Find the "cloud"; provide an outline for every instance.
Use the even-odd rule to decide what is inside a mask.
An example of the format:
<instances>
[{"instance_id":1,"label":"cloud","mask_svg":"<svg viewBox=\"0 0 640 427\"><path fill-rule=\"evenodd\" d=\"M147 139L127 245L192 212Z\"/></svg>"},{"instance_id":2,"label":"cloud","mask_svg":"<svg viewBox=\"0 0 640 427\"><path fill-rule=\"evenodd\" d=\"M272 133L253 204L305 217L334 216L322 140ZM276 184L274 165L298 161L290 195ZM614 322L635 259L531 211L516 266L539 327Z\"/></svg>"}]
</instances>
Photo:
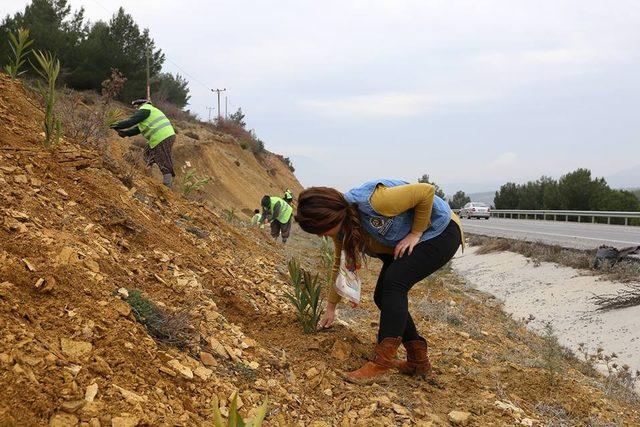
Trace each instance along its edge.
<instances>
[{"instance_id":1,"label":"cloud","mask_svg":"<svg viewBox=\"0 0 640 427\"><path fill-rule=\"evenodd\" d=\"M501 154L490 163L490 167L499 169L504 168L513 168L514 166L518 166L519 161L517 153L511 152L507 152Z\"/></svg>"},{"instance_id":2,"label":"cloud","mask_svg":"<svg viewBox=\"0 0 640 427\"><path fill-rule=\"evenodd\" d=\"M467 93L432 94L397 92L388 92L386 93L354 96L324 100L309 100L301 102L301 106L311 112L325 116L374 118L379 117L411 117L431 112L442 111L454 108L464 108L475 104L487 98L486 95Z\"/></svg>"}]
</instances>

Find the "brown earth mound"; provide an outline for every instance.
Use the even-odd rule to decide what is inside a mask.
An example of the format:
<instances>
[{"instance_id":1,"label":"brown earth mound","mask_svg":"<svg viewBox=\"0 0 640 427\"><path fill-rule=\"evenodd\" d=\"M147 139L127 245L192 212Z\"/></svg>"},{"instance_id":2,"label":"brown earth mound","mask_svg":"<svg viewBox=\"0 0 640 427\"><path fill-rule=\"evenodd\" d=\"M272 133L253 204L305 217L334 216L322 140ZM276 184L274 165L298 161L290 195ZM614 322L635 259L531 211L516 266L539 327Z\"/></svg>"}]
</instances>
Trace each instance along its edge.
<instances>
[{"instance_id":1,"label":"brown earth mound","mask_svg":"<svg viewBox=\"0 0 640 427\"><path fill-rule=\"evenodd\" d=\"M530 425L563 417L572 424L619 422L631 426L640 422L637 409L604 394L594 379L579 372L575 361L561 359L558 375L539 361L541 340L506 318L491 299L468 292L448 273L417 287L412 300L422 330L428 331L438 379L434 384L394 374L384 383L363 387L344 383L339 372L358 366L369 352L377 315L368 299L360 308L343 312L344 320L329 333L303 335L283 294L284 251L259 231L230 225L206 204L190 202L148 178L135 175L129 189L118 174L119 165L106 164L104 158L67 140L54 153L39 148L41 112L32 93L0 74L0 425L52 425L59 426L212 425L212 402L216 396L225 414L232 394L238 391L245 416L269 395L268 425L361 426L420 425ZM297 236L285 250L312 263L317 257L316 242ZM166 316L147 329L137 319L150 307ZM247 170L264 180L248 159ZM145 305L134 290L155 304ZM238 186L250 179L239 173ZM275 187L287 182L268 181Z\"/></svg>"}]
</instances>

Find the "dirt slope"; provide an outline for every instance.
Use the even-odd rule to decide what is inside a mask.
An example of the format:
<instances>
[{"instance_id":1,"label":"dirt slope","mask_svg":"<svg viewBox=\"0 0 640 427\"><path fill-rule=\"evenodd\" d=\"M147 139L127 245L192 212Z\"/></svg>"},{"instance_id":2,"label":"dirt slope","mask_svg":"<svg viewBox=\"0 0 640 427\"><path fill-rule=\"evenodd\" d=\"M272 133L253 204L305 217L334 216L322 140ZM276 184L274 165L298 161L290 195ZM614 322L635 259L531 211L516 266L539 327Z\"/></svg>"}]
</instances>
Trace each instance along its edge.
<instances>
[{"instance_id":1,"label":"dirt slope","mask_svg":"<svg viewBox=\"0 0 640 427\"><path fill-rule=\"evenodd\" d=\"M339 372L361 365L369 352L377 316L368 299L359 309L342 311L343 321L330 332L309 336L302 334L283 295L284 251L261 232L228 224L208 204L190 202L137 173L130 189L122 184L124 168L66 140L55 153L39 148L41 112L31 93L0 75L0 425L109 426L162 425L212 425L211 403L216 396L225 413L232 393L239 392L245 416L269 395L269 425L351 426L450 425L457 409L467 425L529 425L557 418L560 413L574 425L602 425L613 421L628 425L640 424L638 410L603 393L595 377L584 376L570 359L560 361L561 374L549 379L541 358L541 340L502 314L496 301L469 291L448 272L418 287L412 301L422 330L428 331L438 378L435 384L394 374L384 383L363 387L344 383ZM181 330L190 337L182 349L154 340L123 300L126 291L138 290L169 313L188 312L188 328ZM286 251L312 264L317 257L317 242L297 234ZM259 195L259 172L255 179L233 174L239 185L250 185ZM373 261L365 290L369 293L376 265ZM230 184L228 194L242 194Z\"/></svg>"},{"instance_id":2,"label":"dirt slope","mask_svg":"<svg viewBox=\"0 0 640 427\"><path fill-rule=\"evenodd\" d=\"M173 148L176 191L180 191L185 174L190 171L195 171L198 177L209 177L210 181L190 198L211 201L217 207L228 210L233 209L238 216L243 219L253 215L253 209L259 208L261 199L264 194L282 196L287 187L296 195L300 193L302 186L286 165L275 154L265 151L256 156L249 148L243 149L241 145L233 136L219 132L206 125L179 120L172 120L177 131L176 142ZM135 152L139 158L141 150L137 147L147 144L141 136L133 139L122 139L115 137L110 140L110 153L119 160L129 152ZM161 179L160 171L154 167L154 177Z\"/></svg>"}]
</instances>

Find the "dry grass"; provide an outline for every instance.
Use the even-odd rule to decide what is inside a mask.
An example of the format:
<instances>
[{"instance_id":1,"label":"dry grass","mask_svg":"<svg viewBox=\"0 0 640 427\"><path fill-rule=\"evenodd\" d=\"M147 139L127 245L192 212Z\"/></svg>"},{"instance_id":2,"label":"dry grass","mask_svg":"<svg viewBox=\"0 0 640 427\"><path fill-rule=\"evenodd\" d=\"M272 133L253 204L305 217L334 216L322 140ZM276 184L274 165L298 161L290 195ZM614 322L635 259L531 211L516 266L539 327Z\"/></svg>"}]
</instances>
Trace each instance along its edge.
<instances>
[{"instance_id":1,"label":"dry grass","mask_svg":"<svg viewBox=\"0 0 640 427\"><path fill-rule=\"evenodd\" d=\"M565 248L555 245L548 245L536 242L529 242L500 238L471 235L469 241L469 246L479 246L476 254L487 254L492 252L507 251L518 253L534 261L534 265L538 265L542 262L551 262L578 269L586 269L602 275L611 280L626 283L640 280L640 263L631 261L621 261L612 266L607 265L600 269L594 270L595 250L582 250Z\"/></svg>"},{"instance_id":2,"label":"dry grass","mask_svg":"<svg viewBox=\"0 0 640 427\"><path fill-rule=\"evenodd\" d=\"M142 296L140 292L136 290L129 290L129 296L124 300L130 305L137 320L145 326L151 336L162 343L183 349L193 342L195 336L194 331L190 324L190 309L188 308L174 312L170 312L159 307L150 300Z\"/></svg>"}]
</instances>

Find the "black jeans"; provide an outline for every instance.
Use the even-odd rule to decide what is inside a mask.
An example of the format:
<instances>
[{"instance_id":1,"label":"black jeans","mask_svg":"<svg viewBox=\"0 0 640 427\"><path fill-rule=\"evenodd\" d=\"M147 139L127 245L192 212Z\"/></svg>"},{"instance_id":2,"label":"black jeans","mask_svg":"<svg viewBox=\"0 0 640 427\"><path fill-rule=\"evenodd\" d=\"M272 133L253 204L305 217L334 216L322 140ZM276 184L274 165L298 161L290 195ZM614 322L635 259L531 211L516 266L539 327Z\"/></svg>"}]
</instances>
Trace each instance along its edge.
<instances>
[{"instance_id":1,"label":"black jeans","mask_svg":"<svg viewBox=\"0 0 640 427\"><path fill-rule=\"evenodd\" d=\"M460 227L452 220L445 230L438 237L422 242L415 246L411 255L406 254L395 261L392 254L384 254L379 256L383 263L374 293L374 302L380 310L380 322L378 334L378 343L385 338L402 336L404 342L421 339L414 322L408 310L408 291L417 283L442 267L454 256L461 242Z\"/></svg>"}]
</instances>

